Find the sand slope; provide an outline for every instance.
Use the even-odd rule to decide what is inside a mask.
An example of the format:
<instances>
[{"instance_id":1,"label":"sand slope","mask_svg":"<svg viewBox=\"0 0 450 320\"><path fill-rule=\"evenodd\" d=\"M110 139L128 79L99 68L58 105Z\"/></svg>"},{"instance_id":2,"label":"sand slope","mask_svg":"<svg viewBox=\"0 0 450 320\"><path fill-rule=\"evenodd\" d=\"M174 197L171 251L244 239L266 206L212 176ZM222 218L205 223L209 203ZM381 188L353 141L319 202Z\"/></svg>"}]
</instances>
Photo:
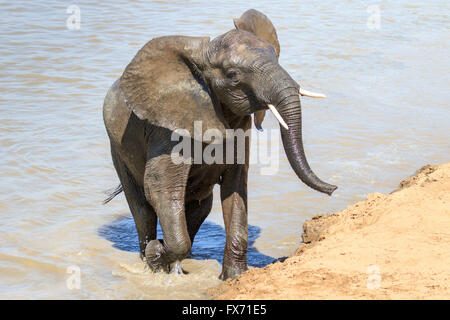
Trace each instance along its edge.
<instances>
[{"instance_id":1,"label":"sand slope","mask_svg":"<svg viewBox=\"0 0 450 320\"><path fill-rule=\"evenodd\" d=\"M399 189L387 195L378 193L368 195L367 200L359 202L339 212L315 217L304 224L304 242L295 255L285 260L262 268L249 270L236 280L229 280L210 291L216 299L350 299L358 298L367 299L402 299L406 298L423 299L450 299L450 163L437 166L424 166L412 177L402 182Z\"/></svg>"}]
</instances>

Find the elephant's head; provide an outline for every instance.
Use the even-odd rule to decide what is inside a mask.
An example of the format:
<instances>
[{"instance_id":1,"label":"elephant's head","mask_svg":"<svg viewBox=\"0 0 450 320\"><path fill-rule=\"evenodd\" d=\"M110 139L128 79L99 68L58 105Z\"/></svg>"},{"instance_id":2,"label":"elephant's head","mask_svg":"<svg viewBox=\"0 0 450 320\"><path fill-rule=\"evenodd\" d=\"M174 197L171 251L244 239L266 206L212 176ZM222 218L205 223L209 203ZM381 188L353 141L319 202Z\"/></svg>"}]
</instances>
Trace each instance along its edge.
<instances>
[{"instance_id":1,"label":"elephant's head","mask_svg":"<svg viewBox=\"0 0 450 320\"><path fill-rule=\"evenodd\" d=\"M276 30L273 24L269 18L261 12L254 9L250 9L243 13L242 16L233 20L236 29L243 30L250 32L257 36L259 38L271 44L275 51L277 58L280 56L280 46ZM264 119L266 110L262 110L254 113L254 123L256 128L260 131L262 131L262 123ZM325 95L318 93L308 91L300 87L299 92L302 96L307 96L315 98L324 98Z\"/></svg>"},{"instance_id":2,"label":"elephant's head","mask_svg":"<svg viewBox=\"0 0 450 320\"><path fill-rule=\"evenodd\" d=\"M250 9L243 13L240 18L235 18L233 21L236 29L240 30L244 30L252 33L261 39L271 44L275 51L277 58L279 58L280 52L280 45L278 39L276 30L274 26L268 17L262 13L254 9ZM262 123L265 117L266 110L262 110L254 113L254 123L256 128L260 131L262 131Z\"/></svg>"},{"instance_id":3,"label":"elephant's head","mask_svg":"<svg viewBox=\"0 0 450 320\"><path fill-rule=\"evenodd\" d=\"M278 63L277 55L272 45L249 32L240 30L233 30L210 42L205 50L204 60L200 69L210 88L222 106L237 115L242 116L269 109L275 116L279 122L285 152L292 167L300 179L310 187L330 195L337 188L320 180L311 170L306 159L302 142L301 105L299 95L299 85Z\"/></svg>"},{"instance_id":4,"label":"elephant's head","mask_svg":"<svg viewBox=\"0 0 450 320\"><path fill-rule=\"evenodd\" d=\"M230 127L224 114L231 113L237 116L249 115L269 109L279 121L284 148L289 161L296 174L305 184L318 191L331 195L336 187L320 180L311 170L305 156L302 139L301 105L299 95L299 86L278 63L277 52L273 45L250 32L238 29L227 32L211 41L207 38L175 37L166 37L154 39L145 45L127 67L121 78L120 86L127 104L139 118L147 120L155 125L173 130L183 128L195 137L193 126L194 121L199 120L203 121L203 130L218 129L223 132Z\"/></svg>"}]
</instances>

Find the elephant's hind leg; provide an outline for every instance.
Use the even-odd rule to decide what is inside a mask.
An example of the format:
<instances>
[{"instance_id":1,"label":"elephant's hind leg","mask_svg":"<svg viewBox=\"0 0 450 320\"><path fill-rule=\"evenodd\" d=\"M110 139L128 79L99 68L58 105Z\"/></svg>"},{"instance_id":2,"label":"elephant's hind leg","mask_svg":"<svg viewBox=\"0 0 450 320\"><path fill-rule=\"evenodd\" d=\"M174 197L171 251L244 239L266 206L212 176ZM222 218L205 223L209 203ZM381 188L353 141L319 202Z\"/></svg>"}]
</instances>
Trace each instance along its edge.
<instances>
[{"instance_id":1,"label":"elephant's hind leg","mask_svg":"<svg viewBox=\"0 0 450 320\"><path fill-rule=\"evenodd\" d=\"M139 186L127 168L125 164L113 146L111 146L111 150L114 166L116 170L123 188L129 207L134 219L138 235L141 258L145 257L145 248L150 241L156 239L156 235L157 217L155 211L146 199L143 187Z\"/></svg>"},{"instance_id":2,"label":"elephant's hind leg","mask_svg":"<svg viewBox=\"0 0 450 320\"><path fill-rule=\"evenodd\" d=\"M193 243L195 235L196 235L200 227L209 214L211 210L213 202L213 194L211 193L208 197L200 201L196 200L191 201L186 204L186 215L187 225L191 243Z\"/></svg>"}]
</instances>

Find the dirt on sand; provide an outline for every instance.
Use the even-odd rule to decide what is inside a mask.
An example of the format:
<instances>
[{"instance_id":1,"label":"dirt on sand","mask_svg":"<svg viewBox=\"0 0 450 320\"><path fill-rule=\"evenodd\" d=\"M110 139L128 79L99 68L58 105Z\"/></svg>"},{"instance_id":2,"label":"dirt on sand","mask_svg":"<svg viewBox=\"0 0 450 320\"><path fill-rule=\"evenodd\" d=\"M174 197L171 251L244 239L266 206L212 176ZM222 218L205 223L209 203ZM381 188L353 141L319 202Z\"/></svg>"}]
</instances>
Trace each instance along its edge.
<instances>
[{"instance_id":1,"label":"dirt on sand","mask_svg":"<svg viewBox=\"0 0 450 320\"><path fill-rule=\"evenodd\" d=\"M318 215L304 223L303 243L294 255L283 262L278 262L262 268L251 269L235 280L228 280L219 286L209 290L215 299L450 299L450 162L436 166L426 165L410 178L400 183L399 189L389 194L374 193L368 195L366 200L352 205L341 211L324 215Z\"/></svg>"}]
</instances>

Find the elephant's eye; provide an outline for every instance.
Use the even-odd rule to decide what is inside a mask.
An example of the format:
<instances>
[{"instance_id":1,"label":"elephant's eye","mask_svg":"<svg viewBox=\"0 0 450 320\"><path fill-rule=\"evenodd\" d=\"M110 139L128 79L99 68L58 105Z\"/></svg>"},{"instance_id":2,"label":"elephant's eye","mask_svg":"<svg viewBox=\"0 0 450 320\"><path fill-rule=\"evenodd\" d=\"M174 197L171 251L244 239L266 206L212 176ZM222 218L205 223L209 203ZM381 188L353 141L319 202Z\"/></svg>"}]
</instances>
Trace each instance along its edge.
<instances>
[{"instance_id":1,"label":"elephant's eye","mask_svg":"<svg viewBox=\"0 0 450 320\"><path fill-rule=\"evenodd\" d=\"M226 72L226 76L233 84L237 84L239 81L238 77L238 73L236 70L232 69L231 69Z\"/></svg>"}]
</instances>

